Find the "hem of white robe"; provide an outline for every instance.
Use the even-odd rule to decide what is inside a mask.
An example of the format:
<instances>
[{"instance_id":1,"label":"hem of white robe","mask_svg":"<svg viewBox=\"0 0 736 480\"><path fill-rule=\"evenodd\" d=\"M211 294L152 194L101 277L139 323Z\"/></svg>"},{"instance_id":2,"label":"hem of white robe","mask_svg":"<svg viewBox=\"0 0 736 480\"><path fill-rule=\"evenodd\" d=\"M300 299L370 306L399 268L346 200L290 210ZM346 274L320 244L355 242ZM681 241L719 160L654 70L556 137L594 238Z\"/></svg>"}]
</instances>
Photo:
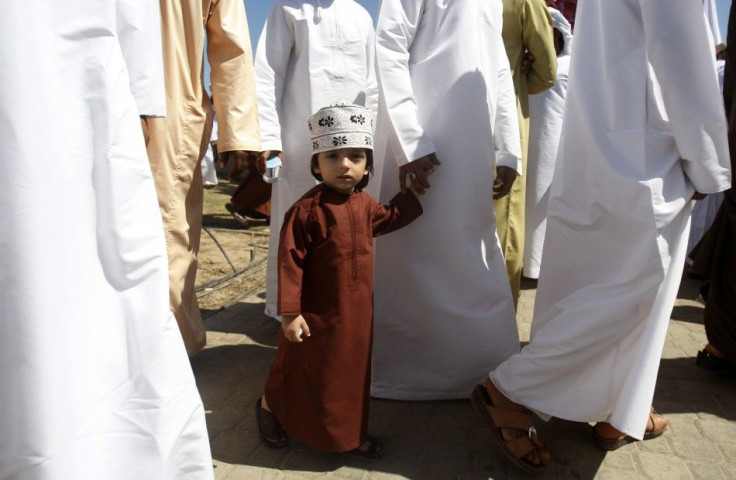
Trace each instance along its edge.
<instances>
[{"instance_id":1,"label":"hem of white robe","mask_svg":"<svg viewBox=\"0 0 736 480\"><path fill-rule=\"evenodd\" d=\"M608 422L616 429L624 434L632 437L640 441L643 439L642 433L629 430L611 421L610 415L605 419L596 419L584 417L578 417L574 415L564 414L552 411L546 412L534 405L525 403L524 401L514 396L498 379L493 376L494 372L490 372L489 376L495 387L507 398L513 402L523 406L534 413L538 417L547 422L553 417L569 421L578 422L596 423L601 422Z\"/></svg>"}]
</instances>

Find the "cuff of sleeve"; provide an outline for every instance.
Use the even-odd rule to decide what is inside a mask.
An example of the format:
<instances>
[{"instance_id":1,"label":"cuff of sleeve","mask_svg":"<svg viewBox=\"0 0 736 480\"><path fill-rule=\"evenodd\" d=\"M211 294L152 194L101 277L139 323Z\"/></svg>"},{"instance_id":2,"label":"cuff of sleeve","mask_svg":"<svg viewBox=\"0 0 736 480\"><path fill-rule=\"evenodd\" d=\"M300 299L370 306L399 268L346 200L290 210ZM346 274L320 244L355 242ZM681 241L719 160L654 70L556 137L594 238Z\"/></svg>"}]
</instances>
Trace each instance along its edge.
<instances>
[{"instance_id":1,"label":"cuff of sleeve","mask_svg":"<svg viewBox=\"0 0 736 480\"><path fill-rule=\"evenodd\" d=\"M404 148L402 154L396 156L397 165L400 167L425 156L437 151L432 142L428 140L420 140L414 148L410 149Z\"/></svg>"},{"instance_id":2,"label":"cuff of sleeve","mask_svg":"<svg viewBox=\"0 0 736 480\"><path fill-rule=\"evenodd\" d=\"M280 140L262 140L261 147L262 151L283 151L282 144Z\"/></svg>"},{"instance_id":3,"label":"cuff of sleeve","mask_svg":"<svg viewBox=\"0 0 736 480\"><path fill-rule=\"evenodd\" d=\"M222 142L218 140L217 144L218 152L243 151L261 152L261 146L260 142L254 141L232 143L234 142Z\"/></svg>"},{"instance_id":4,"label":"cuff of sleeve","mask_svg":"<svg viewBox=\"0 0 736 480\"><path fill-rule=\"evenodd\" d=\"M299 315L301 312L301 304L298 302L285 302L278 305L277 313L280 315Z\"/></svg>"},{"instance_id":5,"label":"cuff of sleeve","mask_svg":"<svg viewBox=\"0 0 736 480\"><path fill-rule=\"evenodd\" d=\"M500 166L504 166L509 167L515 170L519 176L523 175L522 161L520 157L507 152L496 151L496 167Z\"/></svg>"}]
</instances>

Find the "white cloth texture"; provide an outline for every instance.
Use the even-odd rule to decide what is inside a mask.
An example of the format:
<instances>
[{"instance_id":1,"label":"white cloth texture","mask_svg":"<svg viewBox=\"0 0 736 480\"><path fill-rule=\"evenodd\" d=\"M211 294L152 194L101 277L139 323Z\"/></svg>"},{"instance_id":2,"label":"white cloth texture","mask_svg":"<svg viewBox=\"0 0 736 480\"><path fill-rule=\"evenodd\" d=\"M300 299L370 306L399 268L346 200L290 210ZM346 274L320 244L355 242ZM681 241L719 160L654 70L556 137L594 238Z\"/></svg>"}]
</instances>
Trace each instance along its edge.
<instances>
[{"instance_id":1,"label":"white cloth texture","mask_svg":"<svg viewBox=\"0 0 736 480\"><path fill-rule=\"evenodd\" d=\"M542 414L582 422L607 421L624 433L641 440L647 423L669 319L682 273L693 192L713 193L728 188L731 181L724 110L718 90L712 44L700 4L682 1L675 9L669 0L589 0L579 3L563 130L549 199L547 228L530 343L490 374L493 382L505 396Z\"/></svg>"},{"instance_id":2,"label":"white cloth texture","mask_svg":"<svg viewBox=\"0 0 736 480\"><path fill-rule=\"evenodd\" d=\"M177 479L212 479L213 475L204 411L176 322L169 309L167 261L162 222L138 113L160 114L162 77L142 83L160 93L132 92L126 61L148 63L148 54L158 58L161 42L157 1L76 0L72 2L29 1L6 4L0 23L0 135L0 174L10 180L0 191L0 313L0 478L19 480L66 479L82 480ZM141 49L120 48L127 35L117 36L121 17L143 22L128 27L138 32ZM130 72L146 70L130 63ZM18 45L31 46L19 54ZM139 10L122 12L116 8Z\"/></svg>"},{"instance_id":3,"label":"white cloth texture","mask_svg":"<svg viewBox=\"0 0 736 480\"><path fill-rule=\"evenodd\" d=\"M561 55L570 55L572 51L573 37L572 28L569 22L560 11L552 7L548 7L552 21L553 28L557 30L562 34L564 42L563 50L558 57L558 60Z\"/></svg>"},{"instance_id":4,"label":"white cloth texture","mask_svg":"<svg viewBox=\"0 0 736 480\"><path fill-rule=\"evenodd\" d=\"M204 157L202 159L200 167L203 181L203 185L209 187L218 185L218 180L216 172L212 142L207 147Z\"/></svg>"},{"instance_id":5,"label":"white cloth texture","mask_svg":"<svg viewBox=\"0 0 736 480\"><path fill-rule=\"evenodd\" d=\"M525 240L523 270L524 276L536 279L539 275L546 228L547 208L562 127L570 61L570 55L562 54L557 57L557 75L554 87L541 93L529 96L529 145L527 165L527 186L526 193Z\"/></svg>"},{"instance_id":6,"label":"white cloth texture","mask_svg":"<svg viewBox=\"0 0 736 480\"><path fill-rule=\"evenodd\" d=\"M688 254L694 249L711 226L720 207L725 195L721 192L708 195L703 199L696 202L693 208L691 216L691 227L687 247ZM722 95L723 91L725 68L725 60L716 60L719 86ZM692 259L687 255L685 264L689 265L692 264Z\"/></svg>"},{"instance_id":7,"label":"white cloth texture","mask_svg":"<svg viewBox=\"0 0 736 480\"><path fill-rule=\"evenodd\" d=\"M270 234L266 286L266 314L275 317L278 286L277 271L277 256L279 235L284 215L291 205L317 183L310 171L311 143L307 119L319 109L340 101L366 106L376 114L378 89L375 77L375 35L371 15L354 0L335 0L320 3L314 0L277 0L271 10L261 35L256 52L255 67L262 149L282 151L282 168L277 182L273 184L272 194ZM377 194L378 181L370 181L366 192Z\"/></svg>"},{"instance_id":8,"label":"white cloth texture","mask_svg":"<svg viewBox=\"0 0 736 480\"><path fill-rule=\"evenodd\" d=\"M714 44L718 44L722 42L722 35L720 29L716 0L703 0L703 7L704 11L712 37Z\"/></svg>"},{"instance_id":9,"label":"white cloth texture","mask_svg":"<svg viewBox=\"0 0 736 480\"><path fill-rule=\"evenodd\" d=\"M489 367L496 365L520 349L512 296L496 231L492 197L494 162L521 171L521 150L515 97L508 61L501 36L502 3L479 0L382 0L377 26L377 60L381 98L375 154L382 166L381 199L385 201L398 191L398 167L435 151L441 164L430 179L431 187L421 199L424 214L411 225L376 241L376 264L374 346L372 396L408 400L466 398L474 385L484 380Z\"/></svg>"}]
</instances>

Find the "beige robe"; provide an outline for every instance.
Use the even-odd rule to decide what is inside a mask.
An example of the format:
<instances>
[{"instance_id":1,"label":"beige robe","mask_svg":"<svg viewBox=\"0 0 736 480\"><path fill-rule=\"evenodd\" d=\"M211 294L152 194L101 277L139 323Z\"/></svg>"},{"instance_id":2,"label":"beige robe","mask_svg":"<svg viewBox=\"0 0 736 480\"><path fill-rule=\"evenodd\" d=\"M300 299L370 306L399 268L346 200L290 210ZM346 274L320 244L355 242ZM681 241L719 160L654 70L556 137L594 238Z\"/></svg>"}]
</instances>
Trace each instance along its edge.
<instances>
[{"instance_id":1,"label":"beige robe","mask_svg":"<svg viewBox=\"0 0 736 480\"><path fill-rule=\"evenodd\" d=\"M526 167L528 144L528 95L542 92L554 86L557 67L551 19L544 0L504 0L503 21L503 30L502 34L512 72L518 107L522 153L522 176L517 178L509 195L494 202L499 239L504 256L515 305L518 301L523 258L525 217L524 208L526 193ZM527 50L535 56L530 74L525 76L521 72L522 59Z\"/></svg>"},{"instance_id":2,"label":"beige robe","mask_svg":"<svg viewBox=\"0 0 736 480\"><path fill-rule=\"evenodd\" d=\"M207 55L211 68L211 86L219 122L218 152L260 149L251 48L244 4L239 0L161 0L162 34L167 106L167 118L147 118L149 140L147 147L164 223L169 261L170 303L180 328L189 354L193 354L204 348L206 336L194 289L201 230L203 201L200 161L206 151L212 126L212 109L203 85L203 58L205 31L208 39Z\"/></svg>"}]
</instances>

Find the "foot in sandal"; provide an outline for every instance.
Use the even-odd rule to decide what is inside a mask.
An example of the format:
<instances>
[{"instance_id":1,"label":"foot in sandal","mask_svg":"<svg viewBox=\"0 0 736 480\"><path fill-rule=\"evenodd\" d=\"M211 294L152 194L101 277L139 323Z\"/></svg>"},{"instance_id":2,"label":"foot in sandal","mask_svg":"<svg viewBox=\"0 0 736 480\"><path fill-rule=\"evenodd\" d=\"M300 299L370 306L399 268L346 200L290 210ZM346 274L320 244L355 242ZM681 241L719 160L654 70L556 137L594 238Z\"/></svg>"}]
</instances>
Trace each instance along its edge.
<instances>
[{"instance_id":1,"label":"foot in sandal","mask_svg":"<svg viewBox=\"0 0 736 480\"><path fill-rule=\"evenodd\" d=\"M256 402L255 407L255 414L261 440L265 445L271 448L282 448L288 446L288 437L285 431L275 416L269 409L264 396L259 398Z\"/></svg>"},{"instance_id":2,"label":"foot in sandal","mask_svg":"<svg viewBox=\"0 0 736 480\"><path fill-rule=\"evenodd\" d=\"M502 394L488 378L485 385L478 385L472 393L471 400L474 407L494 435L496 441L510 460L517 466L528 473L543 473L546 468L545 462L550 460L551 456L538 437L532 422L532 414L528 409L511 401Z\"/></svg>"},{"instance_id":3,"label":"foot in sandal","mask_svg":"<svg viewBox=\"0 0 736 480\"><path fill-rule=\"evenodd\" d=\"M639 441L635 438L627 435L613 427L610 423L604 422L598 422L593 429L593 441L596 446L607 451L613 451L629 443ZM647 440L659 437L663 434L669 423L668 419L660 415L651 407L648 421L644 435L642 440Z\"/></svg>"}]
</instances>

